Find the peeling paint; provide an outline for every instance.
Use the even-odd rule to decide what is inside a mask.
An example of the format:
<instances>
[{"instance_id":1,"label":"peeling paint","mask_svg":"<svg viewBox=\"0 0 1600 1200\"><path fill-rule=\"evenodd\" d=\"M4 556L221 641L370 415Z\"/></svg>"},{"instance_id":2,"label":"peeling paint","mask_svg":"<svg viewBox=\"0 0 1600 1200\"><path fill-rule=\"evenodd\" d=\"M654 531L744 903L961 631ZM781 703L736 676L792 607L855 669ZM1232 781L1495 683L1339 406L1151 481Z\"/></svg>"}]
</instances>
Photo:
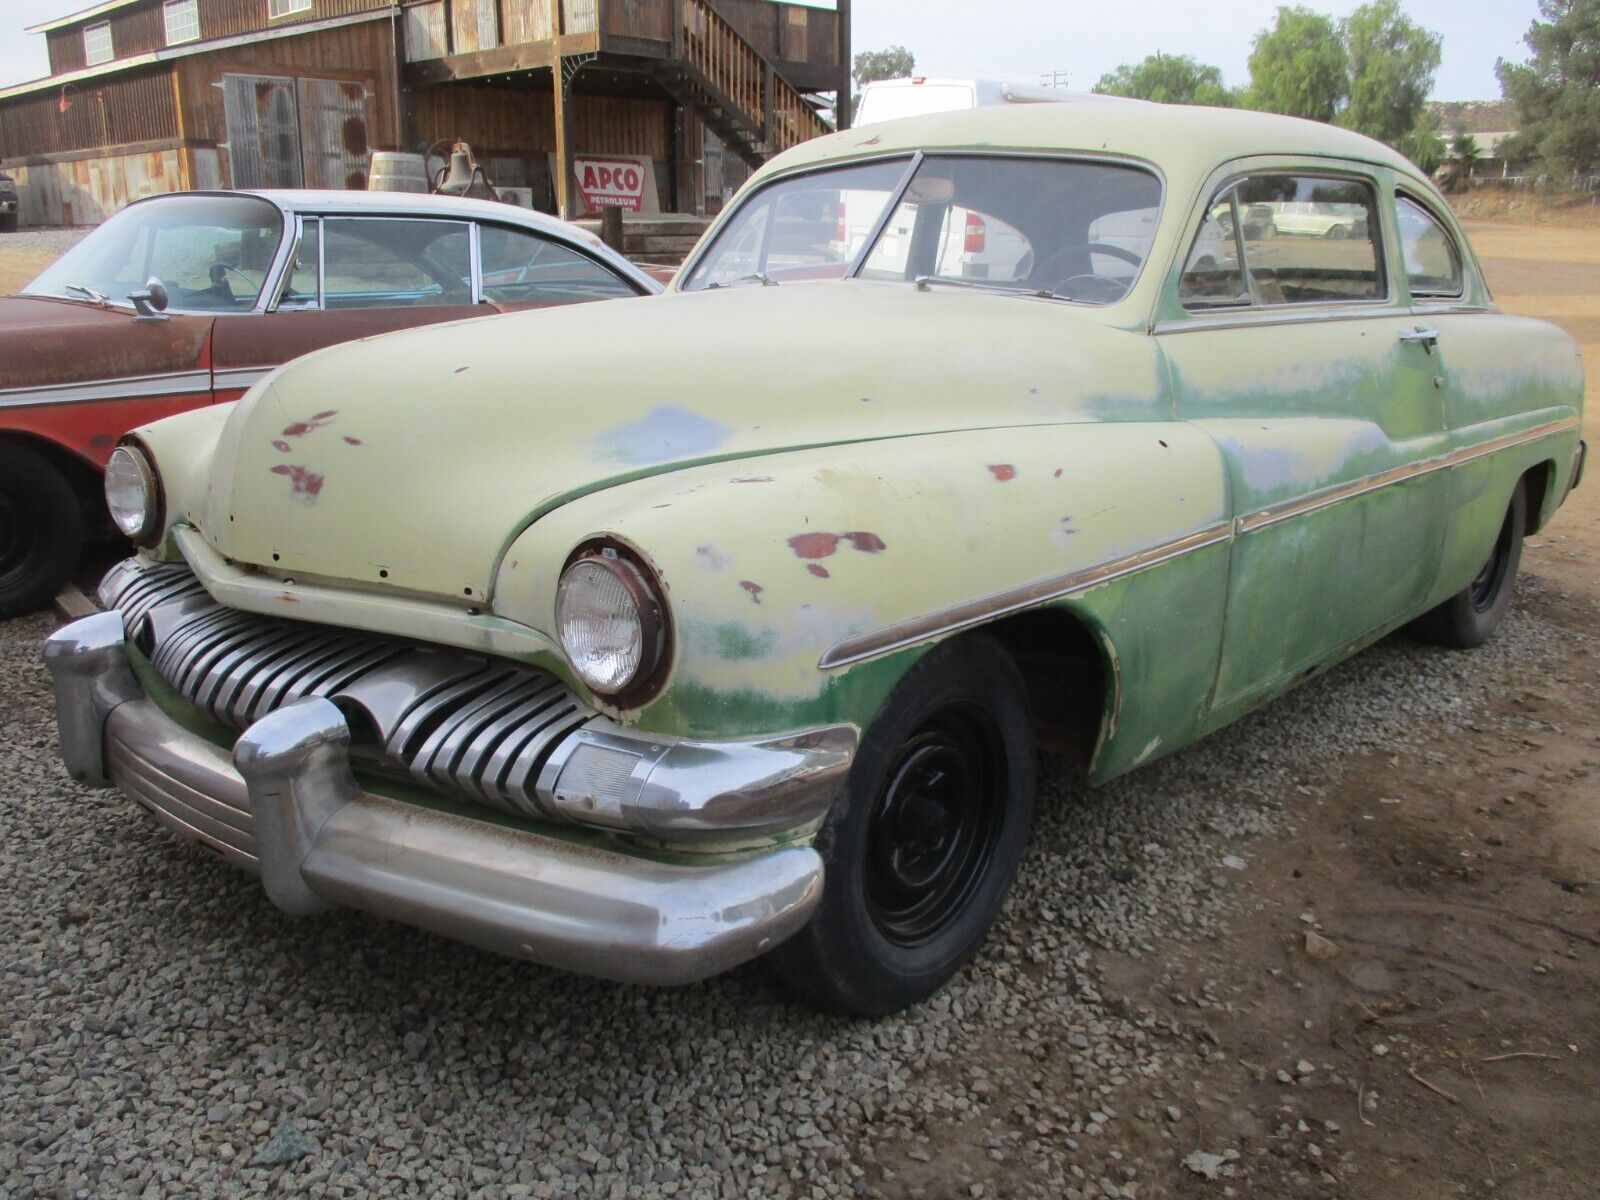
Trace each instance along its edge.
<instances>
[{"instance_id":1,"label":"peeling paint","mask_svg":"<svg viewBox=\"0 0 1600 1200\"><path fill-rule=\"evenodd\" d=\"M272 446L281 452L286 453L290 452L291 448L290 444L286 441L279 439L271 441Z\"/></svg>"},{"instance_id":2,"label":"peeling paint","mask_svg":"<svg viewBox=\"0 0 1600 1200\"><path fill-rule=\"evenodd\" d=\"M288 438L295 438L302 437L329 424L337 415L337 410L328 410L318 413L306 421L294 422L284 428L281 436Z\"/></svg>"},{"instance_id":3,"label":"peeling paint","mask_svg":"<svg viewBox=\"0 0 1600 1200\"><path fill-rule=\"evenodd\" d=\"M630 465L645 466L713 453L731 438L733 431L724 425L677 406L662 406L653 410L640 420L607 430L594 440L597 457Z\"/></svg>"},{"instance_id":4,"label":"peeling paint","mask_svg":"<svg viewBox=\"0 0 1600 1200\"><path fill-rule=\"evenodd\" d=\"M760 604L760 595L765 590L761 585L749 580L741 580L740 585L750 596L754 603Z\"/></svg>"},{"instance_id":5,"label":"peeling paint","mask_svg":"<svg viewBox=\"0 0 1600 1200\"><path fill-rule=\"evenodd\" d=\"M291 484L291 495L306 505L315 503L324 486L325 478L323 474L315 472L301 465L280 464L270 467L271 473L289 477Z\"/></svg>"},{"instance_id":6,"label":"peeling paint","mask_svg":"<svg viewBox=\"0 0 1600 1200\"><path fill-rule=\"evenodd\" d=\"M813 562L807 565L808 572L816 577L826 579L831 577L830 573L827 568Z\"/></svg>"},{"instance_id":7,"label":"peeling paint","mask_svg":"<svg viewBox=\"0 0 1600 1200\"><path fill-rule=\"evenodd\" d=\"M866 531L852 531L838 534L818 531L799 534L788 538L788 544L797 556L804 559L819 559L831 556L836 552L841 541L848 541L857 552L878 553L886 549L886 544L877 534Z\"/></svg>"},{"instance_id":8,"label":"peeling paint","mask_svg":"<svg viewBox=\"0 0 1600 1200\"><path fill-rule=\"evenodd\" d=\"M347 444L353 446L360 446L364 444L361 439L353 437L347 435L343 437L343 441Z\"/></svg>"},{"instance_id":9,"label":"peeling paint","mask_svg":"<svg viewBox=\"0 0 1600 1200\"><path fill-rule=\"evenodd\" d=\"M1016 478L1017 470L1013 464L989 464L988 469L997 481L1008 482Z\"/></svg>"}]
</instances>

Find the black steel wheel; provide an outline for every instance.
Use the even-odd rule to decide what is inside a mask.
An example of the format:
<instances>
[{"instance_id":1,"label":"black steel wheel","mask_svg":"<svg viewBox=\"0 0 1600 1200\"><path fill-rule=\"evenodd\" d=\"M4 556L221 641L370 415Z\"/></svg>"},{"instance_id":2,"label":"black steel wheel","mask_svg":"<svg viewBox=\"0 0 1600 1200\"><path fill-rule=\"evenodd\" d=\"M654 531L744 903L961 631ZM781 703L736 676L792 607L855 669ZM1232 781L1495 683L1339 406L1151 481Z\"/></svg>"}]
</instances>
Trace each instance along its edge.
<instances>
[{"instance_id":1,"label":"black steel wheel","mask_svg":"<svg viewBox=\"0 0 1600 1200\"><path fill-rule=\"evenodd\" d=\"M1037 770L1035 738L1024 682L1012 658L991 636L979 633L952 640L931 650L903 676L865 733L846 786L816 841L825 865L823 894L809 924L769 957L788 984L830 1009L873 1017L896 1011L936 991L979 950L1010 888L1030 829Z\"/></svg>"},{"instance_id":2,"label":"black steel wheel","mask_svg":"<svg viewBox=\"0 0 1600 1200\"><path fill-rule=\"evenodd\" d=\"M1410 627L1423 640L1453 648L1474 648L1488 640L1510 607L1518 571L1527 518L1525 486L1518 482L1489 555L1476 575L1465 588L1419 618Z\"/></svg>"},{"instance_id":3,"label":"black steel wheel","mask_svg":"<svg viewBox=\"0 0 1600 1200\"><path fill-rule=\"evenodd\" d=\"M0 441L0 619L28 612L47 604L65 582L78 559L82 541L82 513L79 499L70 485L50 463L28 447Z\"/></svg>"}]
</instances>

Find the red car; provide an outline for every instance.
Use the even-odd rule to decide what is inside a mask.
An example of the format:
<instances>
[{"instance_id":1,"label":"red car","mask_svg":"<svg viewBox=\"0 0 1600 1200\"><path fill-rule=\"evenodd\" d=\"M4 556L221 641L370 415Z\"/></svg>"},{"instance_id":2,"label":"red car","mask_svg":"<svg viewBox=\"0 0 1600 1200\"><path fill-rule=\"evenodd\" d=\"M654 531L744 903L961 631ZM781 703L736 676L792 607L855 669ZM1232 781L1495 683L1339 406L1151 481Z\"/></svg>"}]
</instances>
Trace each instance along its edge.
<instances>
[{"instance_id":1,"label":"red car","mask_svg":"<svg viewBox=\"0 0 1600 1200\"><path fill-rule=\"evenodd\" d=\"M0 298L0 616L12 616L48 602L75 567L84 538L111 531L101 501L100 471L121 437L131 428L199 406L233 400L276 366L330 344L403 328L536 307L658 293L658 281L575 226L509 205L445 197L386 193L286 191L170 194L133 203L88 235L18 295Z\"/></svg>"}]
</instances>

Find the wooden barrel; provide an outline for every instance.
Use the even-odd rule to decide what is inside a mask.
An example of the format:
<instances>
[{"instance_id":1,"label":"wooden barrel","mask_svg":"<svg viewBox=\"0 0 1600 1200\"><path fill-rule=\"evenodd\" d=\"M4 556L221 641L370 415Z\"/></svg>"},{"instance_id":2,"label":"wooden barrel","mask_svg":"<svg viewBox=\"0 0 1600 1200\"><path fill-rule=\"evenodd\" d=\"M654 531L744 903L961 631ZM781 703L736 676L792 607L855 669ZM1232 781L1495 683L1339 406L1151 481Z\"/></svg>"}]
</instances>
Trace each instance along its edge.
<instances>
[{"instance_id":1,"label":"wooden barrel","mask_svg":"<svg viewBox=\"0 0 1600 1200\"><path fill-rule=\"evenodd\" d=\"M427 193L429 189L423 155L397 152L377 151L372 154L372 163L367 190L418 193Z\"/></svg>"}]
</instances>

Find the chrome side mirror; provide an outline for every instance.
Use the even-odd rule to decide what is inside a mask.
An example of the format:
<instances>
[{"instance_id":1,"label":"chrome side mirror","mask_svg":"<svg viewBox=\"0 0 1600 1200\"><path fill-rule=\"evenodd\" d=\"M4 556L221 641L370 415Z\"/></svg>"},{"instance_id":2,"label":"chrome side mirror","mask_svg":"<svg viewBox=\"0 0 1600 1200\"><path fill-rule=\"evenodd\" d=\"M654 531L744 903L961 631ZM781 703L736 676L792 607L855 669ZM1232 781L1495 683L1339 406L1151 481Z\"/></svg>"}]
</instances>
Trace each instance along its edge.
<instances>
[{"instance_id":1,"label":"chrome side mirror","mask_svg":"<svg viewBox=\"0 0 1600 1200\"><path fill-rule=\"evenodd\" d=\"M163 321L168 319L165 313L170 301L168 292L161 280L153 275L146 282L144 290L130 294L128 298L136 310L136 320L147 321Z\"/></svg>"}]
</instances>

